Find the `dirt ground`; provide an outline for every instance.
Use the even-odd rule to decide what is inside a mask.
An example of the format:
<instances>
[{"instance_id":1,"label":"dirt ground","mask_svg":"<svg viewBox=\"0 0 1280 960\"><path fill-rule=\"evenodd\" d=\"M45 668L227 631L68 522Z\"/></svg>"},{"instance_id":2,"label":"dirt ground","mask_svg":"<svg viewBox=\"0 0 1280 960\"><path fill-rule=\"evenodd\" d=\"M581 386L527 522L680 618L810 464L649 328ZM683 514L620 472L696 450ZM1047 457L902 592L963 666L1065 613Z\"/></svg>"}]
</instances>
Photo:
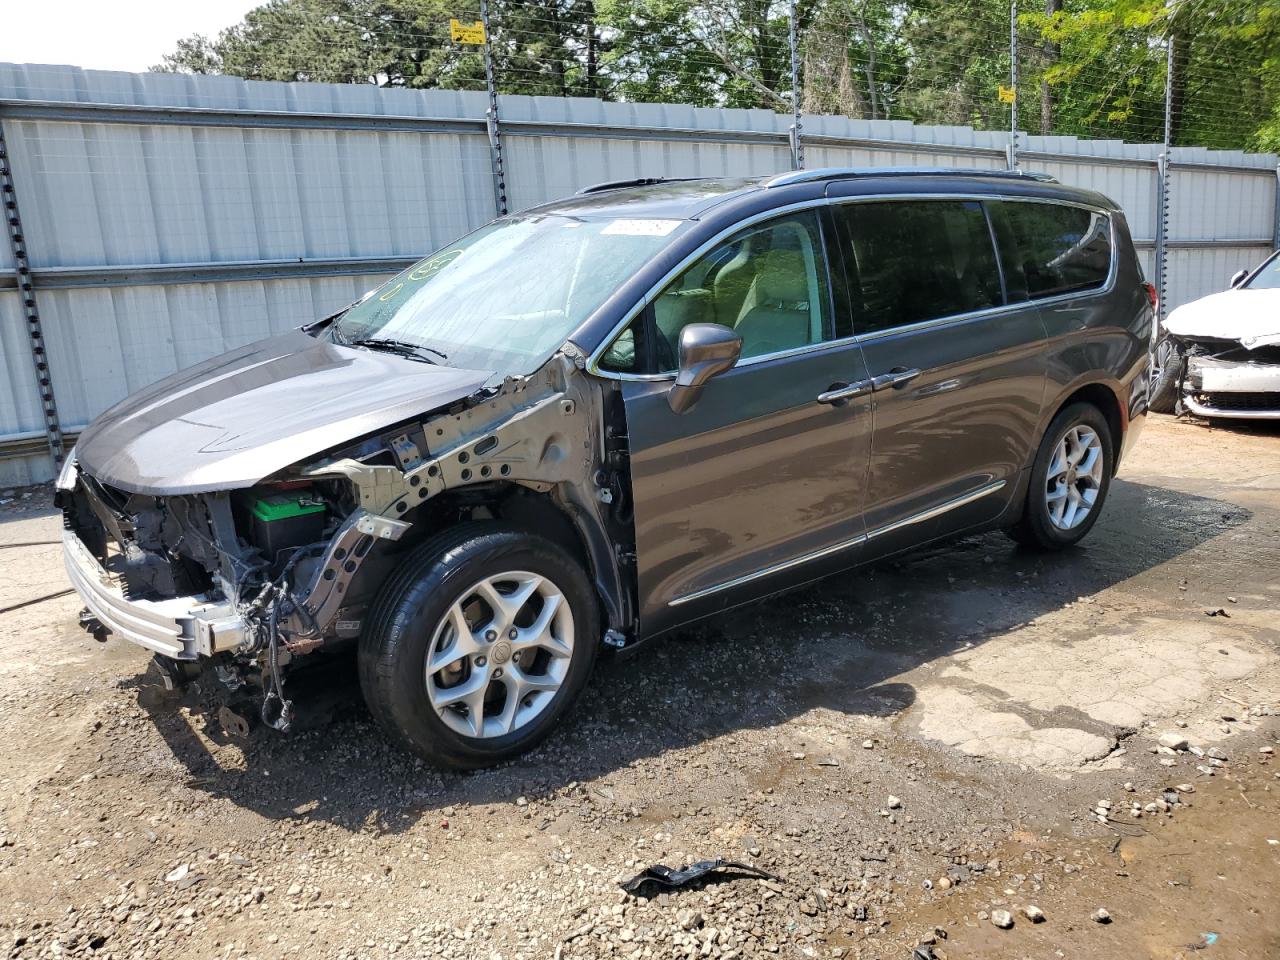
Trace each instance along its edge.
<instances>
[{"instance_id":1,"label":"dirt ground","mask_svg":"<svg viewBox=\"0 0 1280 960\"><path fill-rule=\"evenodd\" d=\"M1121 958L1278 958L1280 950L1280 510L1280 428L1231 428L1153 417L1086 545L1058 557L1021 552L998 533L937 547L771 600L603 665L566 727L532 755L500 768L462 776L429 770L386 744L361 706L349 673L296 700L312 728L286 737L260 730L238 743L189 713L142 708L137 693L148 655L115 640L100 645L77 629L75 596L38 599L66 588L47 490L0 492L0 596L0 947L15 957L445 957L520 960L602 957ZM780 879L728 879L646 899L626 896L617 883L652 862L674 866L720 857L752 863Z\"/></svg>"}]
</instances>

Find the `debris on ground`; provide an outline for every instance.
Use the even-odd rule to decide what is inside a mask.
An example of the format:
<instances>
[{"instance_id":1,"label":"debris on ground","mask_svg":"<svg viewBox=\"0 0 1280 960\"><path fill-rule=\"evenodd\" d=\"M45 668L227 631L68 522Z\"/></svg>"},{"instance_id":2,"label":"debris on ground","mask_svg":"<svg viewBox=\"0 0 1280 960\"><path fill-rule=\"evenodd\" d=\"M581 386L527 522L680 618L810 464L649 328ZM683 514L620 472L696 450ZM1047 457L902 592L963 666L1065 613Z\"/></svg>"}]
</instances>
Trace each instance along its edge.
<instances>
[{"instance_id":1,"label":"debris on ground","mask_svg":"<svg viewBox=\"0 0 1280 960\"><path fill-rule=\"evenodd\" d=\"M749 877L780 882L781 878L757 867L741 862L719 859L698 862L676 871L662 864L652 865L620 885L624 891L634 896L642 895L642 891L651 884L662 888L673 889L686 886L713 873L739 874ZM736 879L729 875L726 879Z\"/></svg>"}]
</instances>

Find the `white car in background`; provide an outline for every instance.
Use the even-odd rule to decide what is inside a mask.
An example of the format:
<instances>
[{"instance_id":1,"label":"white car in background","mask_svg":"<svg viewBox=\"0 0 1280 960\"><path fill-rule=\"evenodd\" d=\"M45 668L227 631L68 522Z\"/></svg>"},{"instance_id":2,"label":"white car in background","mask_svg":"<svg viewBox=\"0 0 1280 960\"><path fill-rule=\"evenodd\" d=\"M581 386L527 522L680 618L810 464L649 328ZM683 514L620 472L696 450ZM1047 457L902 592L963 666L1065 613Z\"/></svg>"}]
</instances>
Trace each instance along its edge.
<instances>
[{"instance_id":1,"label":"white car in background","mask_svg":"<svg viewBox=\"0 0 1280 960\"><path fill-rule=\"evenodd\" d=\"M1150 410L1168 414L1182 409L1200 417L1280 420L1280 251L1276 251L1254 271L1241 270L1231 278L1230 288L1176 308L1164 321L1153 367Z\"/></svg>"}]
</instances>

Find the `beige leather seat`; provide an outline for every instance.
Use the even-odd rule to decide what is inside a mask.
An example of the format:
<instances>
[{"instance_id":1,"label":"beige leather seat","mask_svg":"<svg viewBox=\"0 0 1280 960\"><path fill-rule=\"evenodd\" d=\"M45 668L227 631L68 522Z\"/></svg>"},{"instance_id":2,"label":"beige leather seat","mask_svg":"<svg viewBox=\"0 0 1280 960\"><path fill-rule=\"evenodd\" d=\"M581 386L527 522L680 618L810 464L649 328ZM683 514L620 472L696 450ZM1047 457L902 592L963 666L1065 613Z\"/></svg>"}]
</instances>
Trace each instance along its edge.
<instances>
[{"instance_id":1,"label":"beige leather seat","mask_svg":"<svg viewBox=\"0 0 1280 960\"><path fill-rule=\"evenodd\" d=\"M748 302L752 304L737 321L735 328L743 340L742 356L753 356L785 350L815 342L822 332L812 329L814 314L810 309L808 272L802 252L791 250L775 250L758 257L759 267Z\"/></svg>"},{"instance_id":2,"label":"beige leather seat","mask_svg":"<svg viewBox=\"0 0 1280 960\"><path fill-rule=\"evenodd\" d=\"M688 290L668 291L657 298L654 304L656 326L661 342L657 344L659 365L663 370L674 369L678 360L678 346L681 332L685 326L694 323L715 322L711 293L707 289L696 288Z\"/></svg>"}]
</instances>

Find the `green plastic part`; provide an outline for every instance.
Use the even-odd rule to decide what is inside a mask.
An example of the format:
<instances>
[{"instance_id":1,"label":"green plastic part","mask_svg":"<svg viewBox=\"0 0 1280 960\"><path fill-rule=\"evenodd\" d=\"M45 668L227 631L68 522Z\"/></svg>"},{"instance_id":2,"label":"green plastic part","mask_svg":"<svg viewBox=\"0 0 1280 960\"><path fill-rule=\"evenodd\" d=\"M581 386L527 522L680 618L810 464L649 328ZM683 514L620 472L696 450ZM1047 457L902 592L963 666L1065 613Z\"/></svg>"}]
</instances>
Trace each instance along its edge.
<instances>
[{"instance_id":1,"label":"green plastic part","mask_svg":"<svg viewBox=\"0 0 1280 960\"><path fill-rule=\"evenodd\" d=\"M280 494L259 498L254 504L252 510L254 516L265 523L318 513L324 511L325 507L323 503L313 501L304 494Z\"/></svg>"}]
</instances>

